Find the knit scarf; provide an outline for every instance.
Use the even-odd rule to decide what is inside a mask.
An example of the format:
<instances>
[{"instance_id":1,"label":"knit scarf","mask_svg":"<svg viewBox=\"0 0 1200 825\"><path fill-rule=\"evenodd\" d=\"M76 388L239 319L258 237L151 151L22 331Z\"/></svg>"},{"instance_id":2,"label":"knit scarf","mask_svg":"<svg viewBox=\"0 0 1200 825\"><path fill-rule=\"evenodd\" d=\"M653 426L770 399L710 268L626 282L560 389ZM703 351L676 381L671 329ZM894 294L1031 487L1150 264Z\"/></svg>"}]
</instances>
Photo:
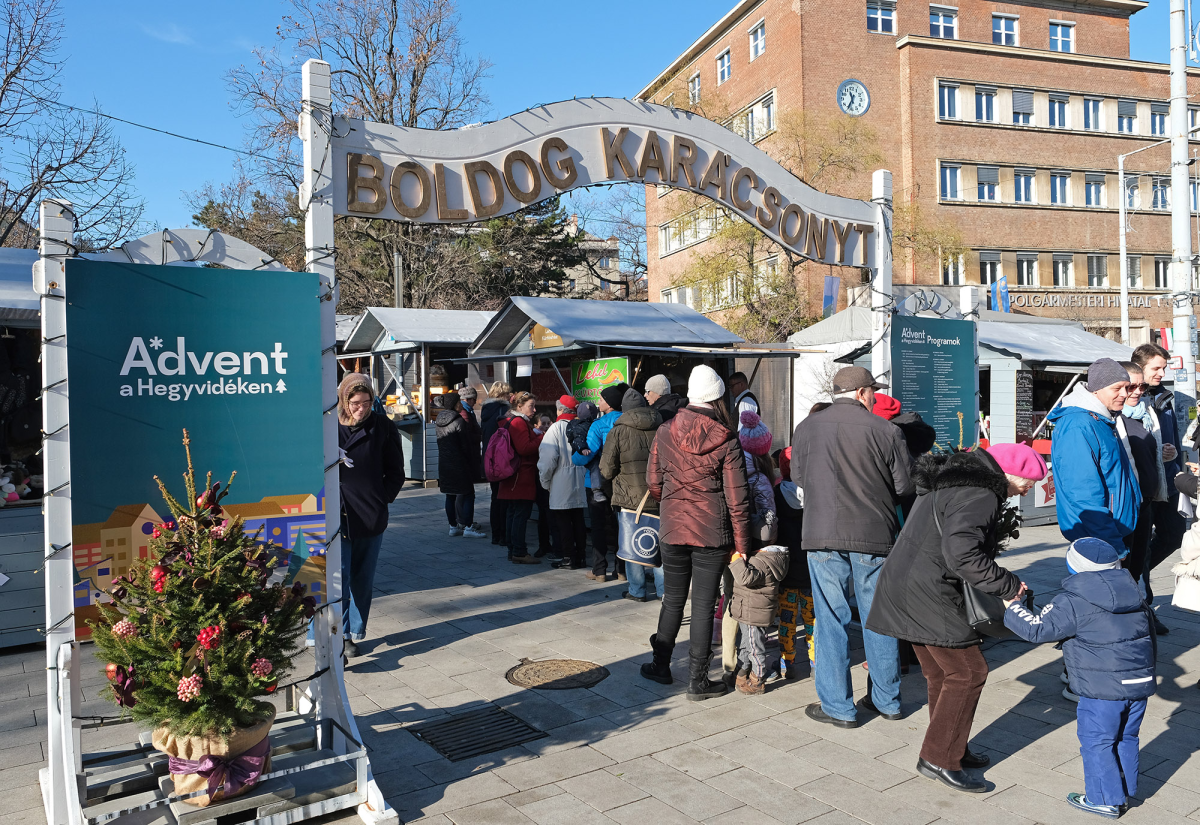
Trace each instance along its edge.
<instances>
[{"instance_id":1,"label":"knit scarf","mask_svg":"<svg viewBox=\"0 0 1200 825\"><path fill-rule=\"evenodd\" d=\"M1152 431L1154 426L1151 422L1152 415L1145 401L1141 400L1137 405L1132 407L1128 406L1123 407L1122 413L1127 417L1140 421L1147 430Z\"/></svg>"}]
</instances>

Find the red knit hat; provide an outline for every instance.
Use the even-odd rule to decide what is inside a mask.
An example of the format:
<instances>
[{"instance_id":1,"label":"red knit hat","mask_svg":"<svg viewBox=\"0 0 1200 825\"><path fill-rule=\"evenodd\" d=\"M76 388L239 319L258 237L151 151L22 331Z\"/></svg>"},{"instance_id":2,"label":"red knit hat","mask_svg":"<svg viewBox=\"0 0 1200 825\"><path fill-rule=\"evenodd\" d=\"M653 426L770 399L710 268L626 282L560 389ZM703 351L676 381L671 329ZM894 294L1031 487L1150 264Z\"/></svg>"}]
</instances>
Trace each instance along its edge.
<instances>
[{"instance_id":1,"label":"red knit hat","mask_svg":"<svg viewBox=\"0 0 1200 825\"><path fill-rule=\"evenodd\" d=\"M985 449L999 465L1005 473L1022 478L1037 481L1042 480L1047 475L1047 468L1044 459L1028 445L1003 443L991 445Z\"/></svg>"},{"instance_id":2,"label":"red knit hat","mask_svg":"<svg viewBox=\"0 0 1200 825\"><path fill-rule=\"evenodd\" d=\"M791 463L792 447L788 446L780 452L778 459L778 464L783 480L790 481L791 479L790 467Z\"/></svg>"},{"instance_id":3,"label":"red knit hat","mask_svg":"<svg viewBox=\"0 0 1200 825\"><path fill-rule=\"evenodd\" d=\"M570 395L564 394L558 399L558 403L567 408L573 411L576 410L578 404L577 399Z\"/></svg>"},{"instance_id":4,"label":"red knit hat","mask_svg":"<svg viewBox=\"0 0 1200 825\"><path fill-rule=\"evenodd\" d=\"M882 393L876 392L873 413L887 420L891 420L901 412L901 405L900 401L888 395Z\"/></svg>"}]
</instances>

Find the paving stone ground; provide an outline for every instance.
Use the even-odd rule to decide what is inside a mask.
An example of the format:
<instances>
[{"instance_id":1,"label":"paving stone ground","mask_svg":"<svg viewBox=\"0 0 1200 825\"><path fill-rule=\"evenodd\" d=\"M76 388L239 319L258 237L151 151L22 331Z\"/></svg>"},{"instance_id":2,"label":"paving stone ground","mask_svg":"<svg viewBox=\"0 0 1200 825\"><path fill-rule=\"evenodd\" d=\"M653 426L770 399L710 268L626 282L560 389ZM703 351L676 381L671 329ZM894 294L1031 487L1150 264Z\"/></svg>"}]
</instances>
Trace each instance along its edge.
<instances>
[{"instance_id":1,"label":"paving stone ground","mask_svg":"<svg viewBox=\"0 0 1200 825\"><path fill-rule=\"evenodd\" d=\"M915 763L927 722L924 680L916 667L902 682L903 721L872 718L853 731L812 723L802 709L816 698L811 678L776 684L760 698L732 695L698 703L685 701L686 644L676 648L675 685L662 686L639 677L638 666L647 660L659 604L622 600L623 582L591 583L580 572L511 564L487 539L448 538L441 495L435 490L405 490L395 504L381 555L367 643L346 674L346 686L381 789L406 822L465 825L632 823L790 824L903 823L1081 823L1098 821L1066 806L1065 794L1084 789L1072 704L1061 697L1060 652L1017 642L991 643L985 648L992 670L975 719L973 745L991 755L987 794L958 794L915 774ZM1169 825L1200 821L1200 651L1200 616L1169 607L1170 561L1159 567L1154 584L1170 635L1159 640L1159 693L1151 699L1142 730L1142 782L1139 797L1123 821ZM45 822L36 777L45 757L45 680L40 649L0 650L0 824ZM404 729L416 722L489 704L500 705L549 735L539 740L462 762L449 762ZM1064 543L1055 527L1028 528L1002 559L1045 601L1060 589ZM591 689L559 691L517 689L503 675L523 659L580 658L606 666L612 675ZM98 665L85 666L85 704L80 713L112 714L113 708L95 697L104 680ZM120 726L85 733L85 751L126 744L132 728ZM856 697L865 693L866 671L853 667ZM480 521L486 521L487 487L480 487Z\"/></svg>"}]
</instances>

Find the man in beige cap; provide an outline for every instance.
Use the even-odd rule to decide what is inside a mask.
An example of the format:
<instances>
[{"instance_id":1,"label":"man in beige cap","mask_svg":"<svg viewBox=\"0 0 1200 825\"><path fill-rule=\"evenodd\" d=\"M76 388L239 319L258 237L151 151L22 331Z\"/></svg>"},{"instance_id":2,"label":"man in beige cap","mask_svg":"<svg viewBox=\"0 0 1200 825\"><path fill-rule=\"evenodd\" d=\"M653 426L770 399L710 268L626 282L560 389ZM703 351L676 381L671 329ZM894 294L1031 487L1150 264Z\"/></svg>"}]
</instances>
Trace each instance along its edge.
<instances>
[{"instance_id":1,"label":"man in beige cap","mask_svg":"<svg viewBox=\"0 0 1200 825\"><path fill-rule=\"evenodd\" d=\"M900 428L872 413L876 390L887 388L862 367L845 367L835 374L833 405L804 419L796 428L792 443L791 479L805 492L805 517L802 530L812 581L815 622L815 685L819 701L806 707L806 714L814 720L852 729L858 725L850 678L848 626L850 622L849 585L853 579L858 612L863 619L869 614L879 571L899 532L898 503L915 491L909 472L910 457ZM873 688L857 707L893 720L900 718L898 641L864 629L864 645Z\"/></svg>"}]
</instances>

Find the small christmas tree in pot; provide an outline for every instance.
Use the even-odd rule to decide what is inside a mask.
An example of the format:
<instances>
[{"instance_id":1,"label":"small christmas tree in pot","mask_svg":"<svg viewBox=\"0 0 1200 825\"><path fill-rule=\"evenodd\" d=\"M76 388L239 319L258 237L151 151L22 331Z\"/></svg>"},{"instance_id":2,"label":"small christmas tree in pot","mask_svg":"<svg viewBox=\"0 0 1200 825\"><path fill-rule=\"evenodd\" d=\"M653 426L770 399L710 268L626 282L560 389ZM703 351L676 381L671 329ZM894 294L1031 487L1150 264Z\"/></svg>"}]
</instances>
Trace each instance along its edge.
<instances>
[{"instance_id":1,"label":"small christmas tree in pot","mask_svg":"<svg viewBox=\"0 0 1200 825\"><path fill-rule=\"evenodd\" d=\"M235 472L222 491L209 474L203 491L197 491L188 435L185 429L187 507L169 493L163 481L155 477L173 519L155 528L150 538L150 558L135 560L128 574L112 581L111 604L102 606L100 621L89 623L110 683L105 694L138 721L153 727L153 746L170 756L169 768L178 796L208 790L185 801L201 807L249 791L270 768L269 732L275 716L275 706L261 698L274 692L282 675L289 671L315 604L302 585L267 584L277 559L252 536L246 535L241 517L229 519L220 504L236 476Z\"/></svg>"}]
</instances>

